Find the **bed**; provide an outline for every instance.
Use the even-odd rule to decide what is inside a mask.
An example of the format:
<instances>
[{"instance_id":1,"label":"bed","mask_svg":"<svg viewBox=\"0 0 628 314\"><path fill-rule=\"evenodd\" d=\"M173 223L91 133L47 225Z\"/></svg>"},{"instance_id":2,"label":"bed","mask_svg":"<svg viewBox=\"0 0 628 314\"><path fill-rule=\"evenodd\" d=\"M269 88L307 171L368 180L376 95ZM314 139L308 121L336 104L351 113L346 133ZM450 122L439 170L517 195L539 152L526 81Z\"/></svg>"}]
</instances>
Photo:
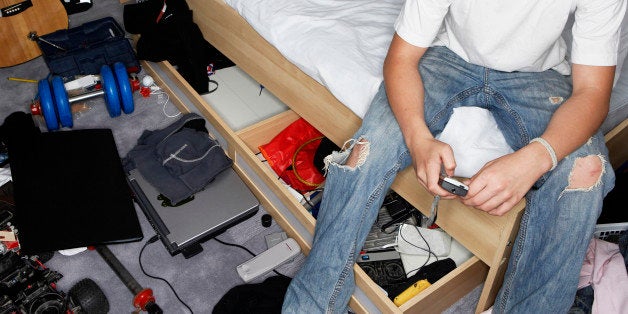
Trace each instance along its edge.
<instances>
[{"instance_id":1,"label":"bed","mask_svg":"<svg viewBox=\"0 0 628 314\"><path fill-rule=\"evenodd\" d=\"M186 91L210 122L220 125L229 140L230 152L254 163L258 145L266 142L284 126L299 117L304 118L334 142L341 144L355 132L370 100L381 80L381 65L389 39L385 33L380 37L368 37L354 33L350 22L343 24L341 29L325 29L331 25L330 14L343 19L343 14L365 10L372 7L356 5L356 1L293 1L288 5L266 0L186 0L194 13L194 21L198 24L206 39L246 72L290 107L290 111L238 132L230 131L169 65L162 66ZM453 201L442 201L439 207L439 225L454 238L473 253L474 257L401 307L396 307L359 267L355 267L357 285L381 312L392 313L426 311L441 311L479 285L483 285L476 311L483 311L492 305L503 278L511 248L525 204L521 202L505 216L495 217ZM360 44L368 47L366 56L352 55L345 63L347 67L358 66L367 72L333 68L310 68L310 58L329 58L308 45L312 39L303 42L299 36L281 37L283 32L267 32L263 24L253 27L247 21L257 19L264 21L274 18L293 21L287 27L309 32L315 28L330 32L339 32L349 37L358 38ZM427 215L433 197L417 184L411 171L407 169L398 176L392 188ZM373 5L382 20L372 20L370 27L381 28L392 34L392 22L404 0L364 0L359 3ZM614 129L607 134L607 140L612 151L612 162L616 165L627 159L628 120L624 117ZM298 8L287 14L281 10L298 2L305 4L324 3L331 6L326 13L314 12L318 23L310 24L298 19L302 13L317 8ZM312 235L316 221L288 196L280 198L291 210L301 225ZM298 228L286 220L282 225L299 243L306 254L311 246L308 236L299 236ZM274 185L271 173L261 167L253 169L269 184ZM358 312L367 312L355 295L349 305ZM338 89L329 87L332 79L340 79L351 84ZM318 49L330 51L325 42L326 36L315 39L322 44ZM345 90L360 90L359 95L346 95ZM284 46L297 46L294 52L285 52ZM248 6L256 3L261 5L254 9ZM340 72L348 75L338 78ZM341 53L333 57L346 57ZM300 54L307 57L301 59L297 58ZM341 43L346 43L340 36Z\"/></svg>"}]
</instances>

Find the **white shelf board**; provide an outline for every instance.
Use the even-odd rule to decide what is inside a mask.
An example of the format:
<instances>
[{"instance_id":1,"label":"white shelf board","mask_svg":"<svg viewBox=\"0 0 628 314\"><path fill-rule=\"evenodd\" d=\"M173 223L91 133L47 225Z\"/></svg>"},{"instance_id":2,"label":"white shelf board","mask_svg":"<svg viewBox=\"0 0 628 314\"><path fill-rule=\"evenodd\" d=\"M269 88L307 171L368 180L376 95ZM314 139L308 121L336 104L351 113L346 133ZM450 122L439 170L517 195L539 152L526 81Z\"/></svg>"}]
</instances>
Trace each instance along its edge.
<instances>
[{"instance_id":1,"label":"white shelf board","mask_svg":"<svg viewBox=\"0 0 628 314\"><path fill-rule=\"evenodd\" d=\"M236 131L287 110L288 107L237 66L230 67L218 70L209 78L219 83L216 91L200 96L211 105L232 129ZM211 82L208 88L212 89L214 86Z\"/></svg>"}]
</instances>

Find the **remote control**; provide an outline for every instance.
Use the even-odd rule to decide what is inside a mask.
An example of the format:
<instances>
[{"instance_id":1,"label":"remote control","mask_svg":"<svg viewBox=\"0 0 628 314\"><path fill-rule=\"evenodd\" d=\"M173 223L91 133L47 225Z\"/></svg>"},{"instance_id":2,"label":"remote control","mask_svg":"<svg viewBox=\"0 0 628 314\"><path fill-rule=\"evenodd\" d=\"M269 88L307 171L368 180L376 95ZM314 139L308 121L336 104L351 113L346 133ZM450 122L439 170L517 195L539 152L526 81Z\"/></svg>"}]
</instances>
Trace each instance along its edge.
<instances>
[{"instance_id":1,"label":"remote control","mask_svg":"<svg viewBox=\"0 0 628 314\"><path fill-rule=\"evenodd\" d=\"M426 279L422 279L415 283L413 285L409 287L400 294L394 298L393 303L398 306L402 305L416 295L431 285Z\"/></svg>"},{"instance_id":2,"label":"remote control","mask_svg":"<svg viewBox=\"0 0 628 314\"><path fill-rule=\"evenodd\" d=\"M245 263L238 265L236 269L240 277L247 283L283 264L291 259L300 253L300 248L296 241L291 238L287 238L287 239L254 257Z\"/></svg>"},{"instance_id":3,"label":"remote control","mask_svg":"<svg viewBox=\"0 0 628 314\"><path fill-rule=\"evenodd\" d=\"M439 181L440 186L444 189L453 194L460 196L464 196L467 194L469 187L464 184L452 178L446 177L445 178L441 178Z\"/></svg>"}]
</instances>

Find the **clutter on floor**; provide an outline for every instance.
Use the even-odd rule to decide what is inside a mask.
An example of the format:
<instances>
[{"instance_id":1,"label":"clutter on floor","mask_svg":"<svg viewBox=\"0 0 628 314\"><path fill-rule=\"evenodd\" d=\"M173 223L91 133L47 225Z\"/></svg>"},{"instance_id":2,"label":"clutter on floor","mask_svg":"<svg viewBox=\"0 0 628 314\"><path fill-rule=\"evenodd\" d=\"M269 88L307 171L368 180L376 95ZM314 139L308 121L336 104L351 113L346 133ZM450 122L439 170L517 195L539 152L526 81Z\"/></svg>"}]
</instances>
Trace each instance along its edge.
<instances>
[{"instance_id":1,"label":"clutter on floor","mask_svg":"<svg viewBox=\"0 0 628 314\"><path fill-rule=\"evenodd\" d=\"M168 250L172 254L182 253L187 259L202 251L201 242L254 215L259 207L259 202L242 180L231 167L233 161L227 156L217 140L210 135L205 127L206 121L196 113L187 113L163 129L144 132L133 149L125 156L125 170L137 202L152 223L155 230Z\"/></svg>"},{"instance_id":2,"label":"clutter on floor","mask_svg":"<svg viewBox=\"0 0 628 314\"><path fill-rule=\"evenodd\" d=\"M167 3L159 1L146 1L124 5L124 25L127 32L141 35L137 43L137 57L142 60L146 60L155 62L167 60L172 64L176 66L178 71L199 94L209 93L209 72L222 68L235 65L231 61L205 40L199 28L193 21L193 14L184 0L172 0Z\"/></svg>"},{"instance_id":3,"label":"clutter on floor","mask_svg":"<svg viewBox=\"0 0 628 314\"><path fill-rule=\"evenodd\" d=\"M169 97L149 76L136 68L124 66L124 75L118 74L113 62L106 62L113 78L104 80L106 85L116 88L111 94L127 93L130 85L134 100L134 109L132 113L111 117L111 104L117 100L121 104L119 110L124 112L123 104L124 99L107 95L108 87L102 88L103 79L102 66L93 74L80 73L68 76L56 75L57 79L47 78L43 80L50 91L47 101L52 107L48 118L57 120L59 131L50 133L67 133L71 127L80 133L94 125L101 127L112 127L112 131L120 156L124 156L133 146L139 135L135 130L154 130L173 122L180 113L177 107L168 103ZM138 242L108 246L141 284L147 284L154 289L154 296L165 303L160 303L166 312L179 312L183 304L169 301L175 298L167 286L149 275L157 273L177 287L176 292L186 293L182 298L196 312L207 312L230 287L242 282L234 267L248 258L236 250L232 252L217 240L201 243L205 251L200 253L190 262L181 261L158 246L147 247ZM54 254L48 269L59 269L64 275L56 284L60 291L70 291L71 285L81 280L80 276L90 276L103 287L111 306L111 312L128 312L139 309L132 302L133 297L125 288L119 289L123 284L110 270L96 252L79 248L59 251L64 254ZM256 214L242 223L244 229L226 230L219 236L225 244L230 242L249 248L256 254L266 249L265 235L280 232L280 228L274 221L266 219L262 226L260 217L267 213L260 207ZM45 56L33 62L42 65L36 71L12 74L8 83L22 87L34 87L27 101L21 102L20 107L11 105L5 107L27 112L30 99L40 100L38 86L40 76L51 70L49 65L58 61ZM123 39L124 43L129 42L126 32L120 33L114 24L108 24L102 37L90 34L86 41L106 37L103 41ZM54 58L63 57L63 49L68 50L68 46L40 32L39 44L48 46L53 50ZM138 206L133 209L140 221L142 232L148 236L154 232ZM279 268L281 272L292 276L303 259L302 254L295 261ZM33 115L34 126L43 132L55 128L46 126L45 115ZM3 143L0 147L0 166L8 166L10 161ZM0 179L4 183L12 181L9 167L2 167ZM219 183L222 175L229 172L229 178L237 177L233 171L223 171L210 183ZM75 39L82 36L72 28L62 32ZM97 10L108 14L115 13L101 8L111 4L95 3ZM84 26L100 19L95 19L78 25L82 30L100 32ZM68 106L62 107L63 121L58 117L58 100ZM53 180L44 184L62 188L62 182ZM90 42L89 53L98 50L97 43ZM60 158L75 151L65 151L59 154ZM72 18L79 22L82 18L81 13ZM83 60L73 58L79 64L88 60L89 56ZM82 159L86 163L93 159L91 155ZM228 197L232 191L221 193L221 197ZM151 237L145 244L154 243L155 237ZM216 60L215 64L219 66L224 60ZM203 70L206 77L209 70L206 66ZM143 276L138 267L147 270ZM74 53L64 53L67 58ZM136 96L138 90L145 93ZM171 207L168 209L181 209L181 207ZM94 185L84 184L86 188ZM65 168L63 164L56 168ZM187 283L181 288L181 282ZM247 217L238 216L241 220ZM123 83L127 79L129 85ZM256 211L258 203L255 199ZM45 40L54 45L46 44ZM168 256L162 256L162 251Z\"/></svg>"}]
</instances>

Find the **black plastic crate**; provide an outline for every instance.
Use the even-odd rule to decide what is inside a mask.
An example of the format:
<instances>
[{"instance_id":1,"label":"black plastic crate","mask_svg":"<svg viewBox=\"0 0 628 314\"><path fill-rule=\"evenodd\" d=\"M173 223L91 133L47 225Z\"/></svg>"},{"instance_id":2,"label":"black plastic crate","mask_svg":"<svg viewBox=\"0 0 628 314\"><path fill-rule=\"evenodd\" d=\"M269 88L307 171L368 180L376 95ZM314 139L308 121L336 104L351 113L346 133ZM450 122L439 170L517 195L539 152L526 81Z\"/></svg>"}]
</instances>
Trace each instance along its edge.
<instances>
[{"instance_id":1,"label":"black plastic crate","mask_svg":"<svg viewBox=\"0 0 628 314\"><path fill-rule=\"evenodd\" d=\"M125 36L125 32L111 16L101 19L85 23L80 26L65 30L61 30L42 36L43 41L39 41L39 45L42 51L44 59L53 75L68 77L76 75L99 74L102 65L111 65L117 62L123 62L127 68L136 68L139 73L140 66L129 40ZM61 47L66 50L58 49L45 41Z\"/></svg>"}]
</instances>

